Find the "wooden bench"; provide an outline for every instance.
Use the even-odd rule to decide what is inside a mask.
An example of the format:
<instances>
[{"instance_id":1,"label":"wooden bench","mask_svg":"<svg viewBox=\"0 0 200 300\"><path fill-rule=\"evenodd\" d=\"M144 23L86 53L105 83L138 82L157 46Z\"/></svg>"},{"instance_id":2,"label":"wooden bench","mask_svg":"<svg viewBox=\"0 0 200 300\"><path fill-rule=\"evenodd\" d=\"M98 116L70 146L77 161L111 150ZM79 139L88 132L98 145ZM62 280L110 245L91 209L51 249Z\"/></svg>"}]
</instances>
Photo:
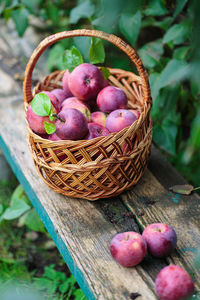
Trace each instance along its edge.
<instances>
[{"instance_id":1,"label":"wooden bench","mask_svg":"<svg viewBox=\"0 0 200 300\"><path fill-rule=\"evenodd\" d=\"M196 288L199 289L200 283L200 272L194 268L194 257L197 250L200 246L200 224L199 220L200 210L200 197L196 194L185 196L173 194L168 190L169 186L177 184L185 184L184 180L166 160L153 145L148 169L138 184L131 190L115 198L93 202L71 199L55 193L44 184L37 174L28 148L23 106L23 98L20 80L24 70L26 58L25 53L29 52L33 47L28 40L31 32L27 32L26 38L20 40L2 24L0 36L0 147L18 179L22 185L67 264L88 299L142 299L146 300L157 299L154 290L154 284L155 278L160 269L170 263L179 264L194 274ZM174 227L178 236L178 245L173 254L165 259L156 259L148 257L139 265L133 268L124 268L116 263L111 257L109 250L109 242L116 233L129 230L140 231L147 225L155 222L164 222ZM11 37L15 39L15 47L10 39ZM16 57L16 46L19 50Z\"/></svg>"}]
</instances>

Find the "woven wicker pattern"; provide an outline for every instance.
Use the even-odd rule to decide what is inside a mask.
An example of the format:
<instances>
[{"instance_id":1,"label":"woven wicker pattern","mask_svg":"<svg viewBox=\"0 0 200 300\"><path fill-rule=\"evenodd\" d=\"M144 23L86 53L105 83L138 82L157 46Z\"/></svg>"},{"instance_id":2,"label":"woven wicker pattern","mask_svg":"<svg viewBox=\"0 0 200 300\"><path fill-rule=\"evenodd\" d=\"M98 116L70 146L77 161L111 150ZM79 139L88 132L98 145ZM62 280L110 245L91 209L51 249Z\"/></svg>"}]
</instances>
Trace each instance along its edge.
<instances>
[{"instance_id":1,"label":"woven wicker pattern","mask_svg":"<svg viewBox=\"0 0 200 300\"><path fill-rule=\"evenodd\" d=\"M149 157L152 137L152 124L150 116L151 102L150 93L146 71L137 55L135 53L134 60L140 76L133 73L118 69L110 69L111 74L109 78L110 83L124 90L129 100L128 104L130 108L137 108L140 112L140 118L129 127L124 129L118 133L113 133L106 137L101 137L91 140L69 141L50 141L42 138L34 133L27 124L29 135L29 144L36 167L40 175L47 184L55 191L71 197L93 200L114 196L136 184L144 172ZM128 47L128 56L134 50L119 38L99 32L86 30L76 30L76 31L60 33L52 36L46 39L38 46L30 60L26 70L24 84L25 110L35 94L43 90L50 91L55 88L61 87L61 82L64 71L57 71L44 78L35 88L32 96L31 85L31 78L33 69L37 60L43 51L51 44L59 39L70 36L87 35L102 37L116 44L116 38L120 46L119 48Z\"/></svg>"}]
</instances>

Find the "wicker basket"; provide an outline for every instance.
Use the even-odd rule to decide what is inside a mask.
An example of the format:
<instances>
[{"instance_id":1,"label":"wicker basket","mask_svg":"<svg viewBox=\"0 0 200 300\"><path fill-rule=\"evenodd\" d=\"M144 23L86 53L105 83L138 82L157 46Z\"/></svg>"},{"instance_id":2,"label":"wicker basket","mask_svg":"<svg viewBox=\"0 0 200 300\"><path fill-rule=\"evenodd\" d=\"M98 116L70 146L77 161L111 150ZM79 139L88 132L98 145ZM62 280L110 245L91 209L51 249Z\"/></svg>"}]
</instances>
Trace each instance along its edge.
<instances>
[{"instance_id":1,"label":"wicker basket","mask_svg":"<svg viewBox=\"0 0 200 300\"><path fill-rule=\"evenodd\" d=\"M138 71L139 75L119 69L110 69L110 74L109 80L112 85L122 88L128 97L128 103L129 107L138 109L140 113L140 118L130 126L117 133L113 133L106 137L99 137L91 140L67 141L52 141L42 138L33 132L27 124L29 135L29 144L35 165L40 175L47 185L57 192L73 198L81 198L89 200L96 200L100 198L106 198L117 195L136 184L145 171L150 152L152 137L152 123L150 115L151 103L151 99L147 73L140 59L134 50L126 43L116 36L99 31L82 29L83 30L65 31L52 35L43 40L35 50L32 55L26 67L23 89L24 97L25 110L35 94L43 90L51 91L52 89L61 87L62 78L64 71L57 71L44 78L35 88L32 95L32 73L36 63L41 55L47 47L62 39L71 37L82 36L90 36L104 39L114 44L128 55L135 65Z\"/></svg>"}]
</instances>

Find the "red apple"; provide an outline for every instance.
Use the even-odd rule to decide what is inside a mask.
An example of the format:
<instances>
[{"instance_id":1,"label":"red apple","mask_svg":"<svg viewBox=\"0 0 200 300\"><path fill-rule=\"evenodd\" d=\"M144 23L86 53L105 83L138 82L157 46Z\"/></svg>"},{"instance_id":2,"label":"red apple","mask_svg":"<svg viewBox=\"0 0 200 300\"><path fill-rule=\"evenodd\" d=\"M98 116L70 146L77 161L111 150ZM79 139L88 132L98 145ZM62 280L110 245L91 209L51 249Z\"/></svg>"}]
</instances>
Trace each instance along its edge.
<instances>
[{"instance_id":1,"label":"red apple","mask_svg":"<svg viewBox=\"0 0 200 300\"><path fill-rule=\"evenodd\" d=\"M80 99L80 100L85 101L95 98L99 92L103 87L104 82L104 78L102 72L94 65L86 63L83 63L75 68L72 72L69 77L68 82L69 87L73 94L75 96Z\"/></svg>"},{"instance_id":2,"label":"red apple","mask_svg":"<svg viewBox=\"0 0 200 300\"><path fill-rule=\"evenodd\" d=\"M106 128L111 132L118 132L122 130L122 129L131 125L137 120L136 116L129 110L123 109L119 109L114 111L109 114L106 120Z\"/></svg>"},{"instance_id":3,"label":"red apple","mask_svg":"<svg viewBox=\"0 0 200 300\"><path fill-rule=\"evenodd\" d=\"M88 130L88 126L87 121L85 117L79 110L71 108L64 108L66 109L62 109L58 116L61 120L57 120L55 124L56 126L56 133L59 138L66 140L78 140L83 138L87 134Z\"/></svg>"},{"instance_id":4,"label":"red apple","mask_svg":"<svg viewBox=\"0 0 200 300\"><path fill-rule=\"evenodd\" d=\"M122 89L112 86L107 86L100 91L97 97L97 104L99 108L101 111L109 113L115 110L120 109L126 108L127 106L128 101L126 95Z\"/></svg>"},{"instance_id":5,"label":"red apple","mask_svg":"<svg viewBox=\"0 0 200 300\"><path fill-rule=\"evenodd\" d=\"M108 136L110 133L105 127L100 125L101 124L93 123L88 123L88 128L89 132L85 139L91 139L102 136Z\"/></svg>"},{"instance_id":6,"label":"red apple","mask_svg":"<svg viewBox=\"0 0 200 300\"><path fill-rule=\"evenodd\" d=\"M135 115L138 120L140 115L140 114L138 110L132 109L129 110Z\"/></svg>"},{"instance_id":7,"label":"red apple","mask_svg":"<svg viewBox=\"0 0 200 300\"><path fill-rule=\"evenodd\" d=\"M106 113L98 111L94 112L91 114L91 122L99 124L105 127L105 126L107 115Z\"/></svg>"},{"instance_id":8,"label":"red apple","mask_svg":"<svg viewBox=\"0 0 200 300\"><path fill-rule=\"evenodd\" d=\"M91 113L87 105L88 104L83 103L82 101L75 97L69 97L71 98L67 98L62 104L62 109L69 108L73 108L78 110L82 113L83 113L86 118L87 122L90 122L91 117Z\"/></svg>"},{"instance_id":9,"label":"red apple","mask_svg":"<svg viewBox=\"0 0 200 300\"><path fill-rule=\"evenodd\" d=\"M142 235L146 242L149 250L152 255L158 257L163 257L169 255L174 249L176 247L177 239L176 233L172 227L168 225L161 223L155 223L146 227Z\"/></svg>"},{"instance_id":10,"label":"red apple","mask_svg":"<svg viewBox=\"0 0 200 300\"><path fill-rule=\"evenodd\" d=\"M144 258L146 254L147 250L146 242L145 241L139 233L129 231L131 232L125 232L115 235L110 244L110 251L112 256L117 262L123 266L128 267L132 267L140 263Z\"/></svg>"},{"instance_id":11,"label":"red apple","mask_svg":"<svg viewBox=\"0 0 200 300\"><path fill-rule=\"evenodd\" d=\"M51 95L52 93L57 99L59 103L59 107L61 110L61 105L64 100L68 98L68 94L62 89L58 89L60 88L56 89L55 89L51 91Z\"/></svg>"},{"instance_id":12,"label":"red apple","mask_svg":"<svg viewBox=\"0 0 200 300\"><path fill-rule=\"evenodd\" d=\"M182 300L187 298L193 294L194 290L194 284L191 277L187 272L187 271L177 265L170 265L165 267L161 270L157 276L155 284L155 288L156 292L157 295L160 300Z\"/></svg>"},{"instance_id":13,"label":"red apple","mask_svg":"<svg viewBox=\"0 0 200 300\"><path fill-rule=\"evenodd\" d=\"M67 97L65 98L72 97L73 95L69 88L68 81L70 74L70 73L67 69L64 74L62 79L62 83L63 89L67 95Z\"/></svg>"},{"instance_id":14,"label":"red apple","mask_svg":"<svg viewBox=\"0 0 200 300\"><path fill-rule=\"evenodd\" d=\"M61 140L60 136L59 138L58 135L54 132L53 134L49 135L48 139L52 141L56 141Z\"/></svg>"}]
</instances>

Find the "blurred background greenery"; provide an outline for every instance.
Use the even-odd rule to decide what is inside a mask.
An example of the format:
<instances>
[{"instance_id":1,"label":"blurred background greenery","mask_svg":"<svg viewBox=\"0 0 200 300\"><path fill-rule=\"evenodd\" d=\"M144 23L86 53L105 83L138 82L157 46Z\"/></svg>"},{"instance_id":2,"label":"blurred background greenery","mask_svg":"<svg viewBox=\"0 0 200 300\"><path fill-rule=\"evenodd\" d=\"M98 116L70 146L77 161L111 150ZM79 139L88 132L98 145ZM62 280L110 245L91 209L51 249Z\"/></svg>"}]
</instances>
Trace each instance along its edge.
<instances>
[{"instance_id":1,"label":"blurred background greenery","mask_svg":"<svg viewBox=\"0 0 200 300\"><path fill-rule=\"evenodd\" d=\"M0 0L0 17L7 22L13 20L18 35L22 37L30 25L37 31L46 35L65 30L80 28L92 28L115 34L123 38L135 48L148 71L153 101L152 116L154 123L153 140L170 161L189 182L196 186L200 186L200 85L199 81L200 75L200 40L199 36L200 30L200 7L199 0L78 0L66 1L62 0ZM48 58L47 62L49 71L57 69L63 69L63 51L75 45L82 54L84 61L88 62L91 38L80 38L64 40L51 47L48 53ZM119 50L108 43L104 42L106 57L105 66L121 68L127 70L135 70L129 59ZM56 286L53 292L57 292L58 299L73 299L77 296L72 294L77 290L72 288L71 298L62 298L64 294L69 292L71 285L69 284L64 293L60 292ZM18 220L22 227L28 228L37 231L43 230L39 221L39 228L32 228L27 223L28 217L22 223ZM8 202L6 209L13 205ZM1 222L9 222L4 218ZM26 213L31 213L31 207ZM5 207L1 210L5 213Z\"/></svg>"}]
</instances>

